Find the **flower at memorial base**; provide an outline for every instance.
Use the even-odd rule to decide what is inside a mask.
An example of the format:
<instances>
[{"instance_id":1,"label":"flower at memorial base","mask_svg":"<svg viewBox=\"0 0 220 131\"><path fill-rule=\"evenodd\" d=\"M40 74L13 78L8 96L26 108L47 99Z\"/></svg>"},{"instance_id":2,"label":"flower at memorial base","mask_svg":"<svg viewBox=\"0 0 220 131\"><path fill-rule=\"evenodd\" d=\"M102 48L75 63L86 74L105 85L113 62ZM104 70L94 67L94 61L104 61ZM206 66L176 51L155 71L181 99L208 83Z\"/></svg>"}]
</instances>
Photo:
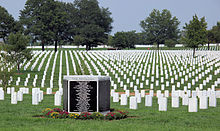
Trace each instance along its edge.
<instances>
[{"instance_id":1,"label":"flower at memorial base","mask_svg":"<svg viewBox=\"0 0 220 131\"><path fill-rule=\"evenodd\" d=\"M57 117L62 118L67 118L69 114L68 112L64 111L60 111L59 114L59 116Z\"/></svg>"},{"instance_id":2,"label":"flower at memorial base","mask_svg":"<svg viewBox=\"0 0 220 131\"><path fill-rule=\"evenodd\" d=\"M51 113L55 112L52 110L44 113L46 114L43 116L47 117L51 117Z\"/></svg>"},{"instance_id":3,"label":"flower at memorial base","mask_svg":"<svg viewBox=\"0 0 220 131\"><path fill-rule=\"evenodd\" d=\"M128 112L127 111L119 110L117 112L121 113L122 117L122 119L127 117L128 116Z\"/></svg>"},{"instance_id":4,"label":"flower at memorial base","mask_svg":"<svg viewBox=\"0 0 220 131\"><path fill-rule=\"evenodd\" d=\"M54 108L53 111L58 112L64 111L59 108Z\"/></svg>"},{"instance_id":5,"label":"flower at memorial base","mask_svg":"<svg viewBox=\"0 0 220 131\"><path fill-rule=\"evenodd\" d=\"M75 113L70 113L69 116L69 118L74 119L78 119L79 118L79 114Z\"/></svg>"},{"instance_id":6,"label":"flower at memorial base","mask_svg":"<svg viewBox=\"0 0 220 131\"><path fill-rule=\"evenodd\" d=\"M105 118L108 120L112 120L116 119L116 118L115 114L117 113L111 112L110 112L106 114Z\"/></svg>"},{"instance_id":7,"label":"flower at memorial base","mask_svg":"<svg viewBox=\"0 0 220 131\"><path fill-rule=\"evenodd\" d=\"M91 115L92 119L100 119L100 120L104 119L104 118L103 114L102 114L98 112L95 112Z\"/></svg>"},{"instance_id":8,"label":"flower at memorial base","mask_svg":"<svg viewBox=\"0 0 220 131\"><path fill-rule=\"evenodd\" d=\"M122 117L123 115L121 113L117 112L115 114L115 119L118 120L124 118Z\"/></svg>"},{"instance_id":9,"label":"flower at memorial base","mask_svg":"<svg viewBox=\"0 0 220 131\"><path fill-rule=\"evenodd\" d=\"M49 111L52 111L52 109L48 108L45 109L41 112L44 113Z\"/></svg>"},{"instance_id":10,"label":"flower at memorial base","mask_svg":"<svg viewBox=\"0 0 220 131\"><path fill-rule=\"evenodd\" d=\"M91 115L91 113L87 112L83 112L79 115L79 119L83 120L87 120L92 118Z\"/></svg>"},{"instance_id":11,"label":"flower at memorial base","mask_svg":"<svg viewBox=\"0 0 220 131\"><path fill-rule=\"evenodd\" d=\"M53 112L49 115L54 119L55 119L59 117L59 113L57 112Z\"/></svg>"}]
</instances>

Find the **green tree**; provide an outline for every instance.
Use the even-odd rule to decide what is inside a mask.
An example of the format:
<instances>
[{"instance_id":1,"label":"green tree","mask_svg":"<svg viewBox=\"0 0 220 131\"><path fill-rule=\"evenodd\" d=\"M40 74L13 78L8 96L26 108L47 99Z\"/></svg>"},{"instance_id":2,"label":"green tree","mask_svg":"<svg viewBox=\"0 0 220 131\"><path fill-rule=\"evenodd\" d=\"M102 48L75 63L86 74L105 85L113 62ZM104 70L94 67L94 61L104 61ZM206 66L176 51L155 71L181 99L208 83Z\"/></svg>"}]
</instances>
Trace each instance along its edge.
<instances>
[{"instance_id":1,"label":"green tree","mask_svg":"<svg viewBox=\"0 0 220 131\"><path fill-rule=\"evenodd\" d=\"M74 44L78 46L79 49L80 44L83 43L84 43L84 38L79 35L75 35L74 38Z\"/></svg>"},{"instance_id":2,"label":"green tree","mask_svg":"<svg viewBox=\"0 0 220 131\"><path fill-rule=\"evenodd\" d=\"M25 36L19 32L15 33L17 34L12 33L9 35L8 42L9 44L6 50L5 50L9 55L11 58L13 62L13 63L17 65L17 69L19 73L20 71L20 65L25 59L30 60L32 56L31 54L31 50L26 48L28 43L29 43L29 38L26 36Z\"/></svg>"},{"instance_id":3,"label":"green tree","mask_svg":"<svg viewBox=\"0 0 220 131\"><path fill-rule=\"evenodd\" d=\"M15 25L15 21L14 19L8 12L5 8L0 6L0 38L2 38L5 43L6 41L6 39L11 32L13 32L14 27Z\"/></svg>"},{"instance_id":4,"label":"green tree","mask_svg":"<svg viewBox=\"0 0 220 131\"><path fill-rule=\"evenodd\" d=\"M217 25L212 27L211 31L212 31L214 39L214 40L216 43L220 43L220 22L217 22Z\"/></svg>"},{"instance_id":5,"label":"green tree","mask_svg":"<svg viewBox=\"0 0 220 131\"><path fill-rule=\"evenodd\" d=\"M127 47L127 43L126 34L123 32L118 32L114 34L112 41L112 46L118 48L118 49L122 49Z\"/></svg>"},{"instance_id":6,"label":"green tree","mask_svg":"<svg viewBox=\"0 0 220 131\"><path fill-rule=\"evenodd\" d=\"M165 40L170 40L168 39L177 40L179 37L179 31L178 26L180 23L176 17L172 17L172 16L169 10L165 9L161 12L158 10L154 9L146 19L140 22L140 26L142 27L143 31L143 33L145 33L147 37L147 41L151 43L156 43L157 45L158 50L159 48L159 44L165 43Z\"/></svg>"},{"instance_id":7,"label":"green tree","mask_svg":"<svg viewBox=\"0 0 220 131\"><path fill-rule=\"evenodd\" d=\"M175 46L177 42L177 41L171 39L167 39L166 41L165 39L165 46L170 47L175 47Z\"/></svg>"},{"instance_id":8,"label":"green tree","mask_svg":"<svg viewBox=\"0 0 220 131\"><path fill-rule=\"evenodd\" d=\"M6 52L6 48L7 50L9 45L3 44L4 43L0 44L0 57L1 61L0 66L0 76L1 84L4 90L6 91L6 89L9 84L10 76L13 76L14 72L14 70L8 70L8 65L12 64L13 62L12 56L11 58L10 55Z\"/></svg>"},{"instance_id":9,"label":"green tree","mask_svg":"<svg viewBox=\"0 0 220 131\"><path fill-rule=\"evenodd\" d=\"M210 48L210 43L214 43L215 41L214 34L212 30L208 30L207 32L208 44L208 51Z\"/></svg>"},{"instance_id":10,"label":"green tree","mask_svg":"<svg viewBox=\"0 0 220 131\"><path fill-rule=\"evenodd\" d=\"M118 49L129 48L135 48L135 44L137 43L137 38L138 38L136 33L134 32L136 31L130 31L126 32L119 32L115 33L112 39L112 43L111 41L113 47L117 47Z\"/></svg>"},{"instance_id":11,"label":"green tree","mask_svg":"<svg viewBox=\"0 0 220 131\"><path fill-rule=\"evenodd\" d=\"M190 21L188 25L187 22L184 27L185 31L185 37L183 38L185 42L187 47L193 48L193 57L195 57L195 52L196 48L197 48L201 45L206 44L208 40L207 37L207 32L206 27L207 29L207 24L205 20L205 17L202 17L199 21L199 19L196 14L191 21L190 19Z\"/></svg>"},{"instance_id":12,"label":"green tree","mask_svg":"<svg viewBox=\"0 0 220 131\"><path fill-rule=\"evenodd\" d=\"M108 8L100 8L97 0L75 0L74 3L75 7L77 10L77 21L76 34L80 36L80 37L84 39L83 43L80 44L82 45L86 45L86 50L90 50L92 46L97 46L98 43L103 43L107 41L108 39L108 35L111 31L112 28L111 24L113 20L112 19L110 16L111 14L108 10Z\"/></svg>"},{"instance_id":13,"label":"green tree","mask_svg":"<svg viewBox=\"0 0 220 131\"><path fill-rule=\"evenodd\" d=\"M64 3L52 0L27 0L25 7L21 12L20 20L24 26L25 28L25 34L32 36L34 41L41 40L42 50L44 50L44 46L46 43L49 44L55 44L55 51L57 51L58 42L62 41L66 39L64 32L65 30L69 28L67 25L67 12L65 11L66 7Z\"/></svg>"}]
</instances>

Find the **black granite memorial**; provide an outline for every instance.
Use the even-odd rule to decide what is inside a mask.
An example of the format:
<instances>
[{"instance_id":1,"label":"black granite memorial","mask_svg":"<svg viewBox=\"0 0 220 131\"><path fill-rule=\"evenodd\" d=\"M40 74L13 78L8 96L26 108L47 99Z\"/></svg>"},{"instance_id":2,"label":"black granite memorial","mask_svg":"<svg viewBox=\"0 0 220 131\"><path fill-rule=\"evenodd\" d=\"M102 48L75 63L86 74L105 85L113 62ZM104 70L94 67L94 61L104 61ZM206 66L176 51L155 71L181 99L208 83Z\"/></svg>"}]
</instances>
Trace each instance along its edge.
<instances>
[{"instance_id":1,"label":"black granite memorial","mask_svg":"<svg viewBox=\"0 0 220 131\"><path fill-rule=\"evenodd\" d=\"M110 110L110 77L104 76L86 76L82 75L84 76L64 76L63 83L63 106L64 110L70 113L85 112L99 112L103 113L111 111Z\"/></svg>"}]
</instances>

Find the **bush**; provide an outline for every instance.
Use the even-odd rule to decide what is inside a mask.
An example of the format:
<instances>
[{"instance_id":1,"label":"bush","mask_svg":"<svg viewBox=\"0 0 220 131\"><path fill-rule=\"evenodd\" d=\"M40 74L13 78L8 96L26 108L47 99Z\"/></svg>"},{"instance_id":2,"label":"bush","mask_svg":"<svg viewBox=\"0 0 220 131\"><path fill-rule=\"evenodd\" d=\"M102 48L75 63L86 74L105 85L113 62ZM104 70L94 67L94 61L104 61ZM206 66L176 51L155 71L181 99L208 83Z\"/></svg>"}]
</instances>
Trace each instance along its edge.
<instances>
[{"instance_id":1,"label":"bush","mask_svg":"<svg viewBox=\"0 0 220 131\"><path fill-rule=\"evenodd\" d=\"M61 118L68 118L69 114L68 112L64 111L60 111L58 117Z\"/></svg>"},{"instance_id":2,"label":"bush","mask_svg":"<svg viewBox=\"0 0 220 131\"><path fill-rule=\"evenodd\" d=\"M78 118L82 120L87 120L92 118L91 115L91 113L87 112L82 112L79 116Z\"/></svg>"},{"instance_id":3,"label":"bush","mask_svg":"<svg viewBox=\"0 0 220 131\"><path fill-rule=\"evenodd\" d=\"M170 47L175 47L176 43L177 42L171 39L167 39L169 40L165 40L165 46Z\"/></svg>"},{"instance_id":4,"label":"bush","mask_svg":"<svg viewBox=\"0 0 220 131\"><path fill-rule=\"evenodd\" d=\"M118 112L116 112L115 115L115 119L117 120L122 119L122 114Z\"/></svg>"},{"instance_id":5,"label":"bush","mask_svg":"<svg viewBox=\"0 0 220 131\"><path fill-rule=\"evenodd\" d=\"M71 119L78 119L79 118L79 114L75 113L70 113L68 117Z\"/></svg>"},{"instance_id":6,"label":"bush","mask_svg":"<svg viewBox=\"0 0 220 131\"><path fill-rule=\"evenodd\" d=\"M50 118L51 117L51 113L55 112L52 110L50 111L46 111L44 114L44 116Z\"/></svg>"},{"instance_id":7,"label":"bush","mask_svg":"<svg viewBox=\"0 0 220 131\"><path fill-rule=\"evenodd\" d=\"M54 119L59 118L59 113L57 112L52 112L50 115L50 117Z\"/></svg>"},{"instance_id":8,"label":"bush","mask_svg":"<svg viewBox=\"0 0 220 131\"><path fill-rule=\"evenodd\" d=\"M65 118L76 119L87 120L91 119L98 120L115 120L115 119L117 120L126 118L128 114L128 112L119 110L115 112L110 112L105 115L105 116L102 114L98 112L95 112L92 114L88 112L82 112L80 115L76 113L69 113L60 109L61 108L55 108L53 109L47 108L42 111L43 115L44 116L48 118L59 119L57 118L62 119L67 119Z\"/></svg>"},{"instance_id":9,"label":"bush","mask_svg":"<svg viewBox=\"0 0 220 131\"><path fill-rule=\"evenodd\" d=\"M108 112L110 113L107 113L105 117L107 121L108 120L114 120L116 118L115 114L117 113L112 112Z\"/></svg>"},{"instance_id":10,"label":"bush","mask_svg":"<svg viewBox=\"0 0 220 131\"><path fill-rule=\"evenodd\" d=\"M103 120L104 119L104 115L98 112L95 112L91 115L92 119L96 119L94 120L98 119Z\"/></svg>"},{"instance_id":11,"label":"bush","mask_svg":"<svg viewBox=\"0 0 220 131\"><path fill-rule=\"evenodd\" d=\"M122 115L122 119L126 118L128 116L128 112L126 111L120 110L116 111L118 112Z\"/></svg>"}]
</instances>

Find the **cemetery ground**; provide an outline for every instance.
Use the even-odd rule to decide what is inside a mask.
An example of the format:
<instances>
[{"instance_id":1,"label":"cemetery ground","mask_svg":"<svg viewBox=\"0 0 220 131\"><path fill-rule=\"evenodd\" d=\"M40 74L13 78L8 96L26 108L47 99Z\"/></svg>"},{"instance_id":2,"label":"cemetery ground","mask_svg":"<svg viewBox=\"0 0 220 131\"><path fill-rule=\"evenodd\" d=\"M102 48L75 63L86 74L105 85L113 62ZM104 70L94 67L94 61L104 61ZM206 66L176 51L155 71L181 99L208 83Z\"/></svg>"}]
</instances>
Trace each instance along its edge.
<instances>
[{"instance_id":1,"label":"cemetery ground","mask_svg":"<svg viewBox=\"0 0 220 131\"><path fill-rule=\"evenodd\" d=\"M111 77L111 89L117 92L125 92L126 89L133 93L136 90L145 90L147 94L150 90L154 90L155 94L159 89L163 94L166 89L170 93L174 90L208 90L218 90L220 87L220 56L219 48L211 47L212 51L208 51L204 48L197 52L197 57L192 59L192 51L181 48L181 50L163 50L158 53L157 51L145 49L146 50L112 51L76 51L65 49L61 49L56 53L51 50L47 50L43 52L35 50L31 61L26 61L21 64L21 72L14 75L10 80L11 87L15 87L16 93L20 87L26 87L30 89L28 94L24 94L24 100L15 104L11 104L11 95L5 93L5 99L0 101L0 130L220 130L220 102L217 98L217 107L208 107L208 109L198 109L198 112L188 112L188 106L182 106L182 100L180 97L180 108L175 108L171 107L171 97L168 98L167 107L167 111L158 111L157 97L153 97L153 103L152 107L146 107L144 97L138 105L138 109L135 110L129 109L129 104L125 106L120 105L120 102L113 102L111 96L111 108L121 110L125 110L129 112L129 117L125 119L109 121L103 120L82 120L60 119L55 119L36 117L35 116L40 115L42 110L46 108L55 108L54 103L54 95L45 94L42 102L37 105L32 105L32 101L31 88L37 87L46 92L48 88L52 88L53 92L58 91L62 86L63 75L107 75ZM15 69L16 65L10 65L9 70ZM57 107L62 109L62 105Z\"/></svg>"},{"instance_id":2,"label":"cemetery ground","mask_svg":"<svg viewBox=\"0 0 220 131\"><path fill-rule=\"evenodd\" d=\"M133 110L129 109L129 106L120 106L120 104L111 102L111 108L123 110L127 110L129 113L129 117L125 119L109 121L105 120L84 120L62 119L55 119L47 118L35 117L36 115L40 115L42 110L49 107L54 108L57 106L53 106L54 101L54 97L51 95L45 95L42 103L36 106L31 104L31 95L24 95L24 101L20 102L16 105L12 105L10 102L10 95L7 95L5 100L0 102L0 115L1 113L0 122L0 130L4 131L19 130L23 131L26 130L33 130L31 131L40 130L45 130L49 131L60 130L197 130L199 131L204 130L208 130L212 131L216 130L220 130L220 125L219 127L220 119L220 105L215 108L210 108L206 110L199 110L199 112L193 113L189 113L187 106L180 106L180 108L171 108L170 98L168 104L168 110L165 112L159 112L156 98L153 99L153 107L145 107L144 102L138 105L138 110ZM217 105L220 104L219 100Z\"/></svg>"}]
</instances>

